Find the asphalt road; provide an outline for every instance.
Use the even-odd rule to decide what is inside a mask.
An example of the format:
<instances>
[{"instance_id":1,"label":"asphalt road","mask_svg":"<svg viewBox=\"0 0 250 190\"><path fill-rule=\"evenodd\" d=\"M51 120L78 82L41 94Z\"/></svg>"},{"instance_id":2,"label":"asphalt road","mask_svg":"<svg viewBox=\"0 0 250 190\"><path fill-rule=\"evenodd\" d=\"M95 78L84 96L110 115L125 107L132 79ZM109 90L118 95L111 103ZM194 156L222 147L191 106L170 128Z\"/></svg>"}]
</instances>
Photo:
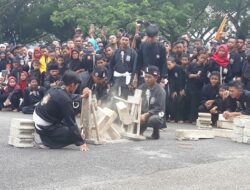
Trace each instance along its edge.
<instances>
[{"instance_id":1,"label":"asphalt road","mask_svg":"<svg viewBox=\"0 0 250 190\"><path fill-rule=\"evenodd\" d=\"M216 189L221 190L250 189L250 145L239 144L233 142L228 139L218 138L209 140L191 141L186 141L180 142L175 140L175 129L180 128L189 128L192 126L177 124L170 124L166 131L161 132L161 139L156 141L144 141L138 142L128 141L112 144L97 146L89 145L90 151L82 154L76 146L70 146L64 149L58 150L45 150L30 148L25 149L15 148L7 144L8 140L10 119L15 117L32 118L29 116L18 113L0 112L0 190L17 190L22 189L29 190L64 189L72 190L95 189L117 189L141 190L150 189L154 190L159 189L167 190L170 189L186 189L191 190L195 189L210 190Z\"/></svg>"}]
</instances>

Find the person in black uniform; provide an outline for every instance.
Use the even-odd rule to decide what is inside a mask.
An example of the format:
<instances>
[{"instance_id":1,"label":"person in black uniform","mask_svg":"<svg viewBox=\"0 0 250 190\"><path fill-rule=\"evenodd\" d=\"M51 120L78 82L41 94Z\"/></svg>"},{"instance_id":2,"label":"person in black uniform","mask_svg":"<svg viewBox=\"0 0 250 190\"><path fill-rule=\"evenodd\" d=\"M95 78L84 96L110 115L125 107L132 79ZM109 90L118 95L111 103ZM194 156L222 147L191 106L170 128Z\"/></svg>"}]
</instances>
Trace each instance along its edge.
<instances>
[{"instance_id":1,"label":"person in black uniform","mask_svg":"<svg viewBox=\"0 0 250 190\"><path fill-rule=\"evenodd\" d=\"M160 72L160 76L158 80L162 80L161 79L166 77L167 73L166 62L166 53L165 48L161 43L157 41L157 37L159 30L157 26L152 24L146 28L146 40L142 43L138 53L137 62L135 69L135 77L139 79L139 83L143 83L143 72L145 68L151 65L157 66Z\"/></svg>"},{"instance_id":2,"label":"person in black uniform","mask_svg":"<svg viewBox=\"0 0 250 190\"><path fill-rule=\"evenodd\" d=\"M243 85L241 82L237 81L233 81L229 83L229 93L232 99L233 98L236 102L237 106L235 111L229 112L231 111L225 111L223 114L223 115L226 119L242 115L250 115L250 91L245 90L243 89Z\"/></svg>"},{"instance_id":3,"label":"person in black uniform","mask_svg":"<svg viewBox=\"0 0 250 190\"><path fill-rule=\"evenodd\" d=\"M126 33L124 33L120 41L121 41L120 47L116 50L110 62L109 69L110 67L110 83L113 83L112 91L117 95L126 99L127 99L128 95L132 93L130 88L132 81L131 82L132 74L136 65L137 58L137 54L135 50L134 49L129 47L129 35Z\"/></svg>"},{"instance_id":4,"label":"person in black uniform","mask_svg":"<svg viewBox=\"0 0 250 190\"><path fill-rule=\"evenodd\" d=\"M228 40L227 45L229 49L229 56L230 54L229 61L231 66L232 74L232 78L236 79L240 79L241 77L242 69L243 59L242 61L241 56L238 52L237 45L237 39L233 37L230 37Z\"/></svg>"},{"instance_id":5,"label":"person in black uniform","mask_svg":"<svg viewBox=\"0 0 250 190\"><path fill-rule=\"evenodd\" d=\"M62 85L61 78L61 76L59 72L59 68L57 64L55 63L51 63L49 66L47 76L45 77L44 86L48 91L51 87L60 86Z\"/></svg>"},{"instance_id":6,"label":"person in black uniform","mask_svg":"<svg viewBox=\"0 0 250 190\"><path fill-rule=\"evenodd\" d=\"M48 92L43 98L41 102L37 106L33 114L33 118L35 125L36 132L38 133L44 146L54 149L62 148L72 144L79 146L81 151L87 151L88 149L84 139L83 139L81 135L75 119L75 113L74 113L72 96L75 91L78 87L81 82L80 78L72 71L66 71L62 79L65 87L59 87L51 88ZM88 97L89 90L84 88L82 97L79 94L79 98L84 97Z\"/></svg>"},{"instance_id":7,"label":"person in black uniform","mask_svg":"<svg viewBox=\"0 0 250 190\"><path fill-rule=\"evenodd\" d=\"M193 62L189 65L188 66L186 72L187 78L186 93L188 101L188 111L187 113L189 122L193 123L194 122L195 122L198 117L198 109L201 99L201 90L203 86L203 82L201 76L202 71L205 63L207 59L207 55L205 53L201 53L198 57L198 58L197 62Z\"/></svg>"},{"instance_id":8,"label":"person in black uniform","mask_svg":"<svg viewBox=\"0 0 250 190\"><path fill-rule=\"evenodd\" d=\"M232 112L236 110L237 106L236 101L231 98L231 96L229 96L228 86L224 85L220 85L219 90L219 96L215 101L214 105L213 106L210 110L210 113L213 114L221 114L225 112L226 111Z\"/></svg>"},{"instance_id":9,"label":"person in black uniform","mask_svg":"<svg viewBox=\"0 0 250 190\"><path fill-rule=\"evenodd\" d=\"M96 95L97 101L98 99L98 104L101 104L108 100L108 95L109 90L108 77L108 69L103 65L97 65L94 70L91 74L90 78L88 82L88 88L92 90L92 94Z\"/></svg>"},{"instance_id":10,"label":"person in black uniform","mask_svg":"<svg viewBox=\"0 0 250 190\"><path fill-rule=\"evenodd\" d=\"M170 100L169 103L170 103L169 107L170 111L170 119L173 123L174 121L176 122L183 123L184 106L185 86L185 73L181 66L176 64L175 58L174 57L170 57L167 61L168 73L168 81L170 97L169 96Z\"/></svg>"},{"instance_id":11,"label":"person in black uniform","mask_svg":"<svg viewBox=\"0 0 250 190\"><path fill-rule=\"evenodd\" d=\"M213 71L216 71L220 73L220 78L222 82L223 83L227 83L232 80L233 77L232 72L232 67L229 61L229 53L228 46L224 44L222 45L220 45L217 50L212 56L208 62L207 65L206 63L202 72L202 77L205 84L208 84L210 76Z\"/></svg>"},{"instance_id":12,"label":"person in black uniform","mask_svg":"<svg viewBox=\"0 0 250 190\"><path fill-rule=\"evenodd\" d=\"M159 69L155 66L150 66L145 69L145 78L144 76L145 83L143 84L138 88L142 90L142 112L140 120L141 124L141 129L140 134L143 135L143 132L148 128L146 127L151 127L153 128L153 132L151 136L147 138L152 139L158 139L160 138L159 129L164 128L166 128L165 109L165 104L166 94L164 90L157 82L158 78L160 75Z\"/></svg>"},{"instance_id":13,"label":"person in black uniform","mask_svg":"<svg viewBox=\"0 0 250 190\"><path fill-rule=\"evenodd\" d=\"M44 96L46 90L44 87L40 87L39 85L39 81L38 79L34 77L30 77L29 80L29 87L27 87L24 91L22 107L22 112L25 114L32 114L34 111L36 105L41 101Z\"/></svg>"},{"instance_id":14,"label":"person in black uniform","mask_svg":"<svg viewBox=\"0 0 250 190\"><path fill-rule=\"evenodd\" d=\"M219 91L220 77L220 73L216 71L215 71L211 73L210 78L210 84L204 85L202 89L201 96L201 104L199 107L199 112L205 112L209 113L212 108L213 108L215 104L215 100L219 97ZM218 119L218 115L216 114L212 114L212 125L215 126Z\"/></svg>"},{"instance_id":15,"label":"person in black uniform","mask_svg":"<svg viewBox=\"0 0 250 190\"><path fill-rule=\"evenodd\" d=\"M242 72L242 76L241 79L244 85L244 87L246 90L250 90L250 49L247 49L245 55L246 53L246 59L243 64Z\"/></svg>"}]
</instances>

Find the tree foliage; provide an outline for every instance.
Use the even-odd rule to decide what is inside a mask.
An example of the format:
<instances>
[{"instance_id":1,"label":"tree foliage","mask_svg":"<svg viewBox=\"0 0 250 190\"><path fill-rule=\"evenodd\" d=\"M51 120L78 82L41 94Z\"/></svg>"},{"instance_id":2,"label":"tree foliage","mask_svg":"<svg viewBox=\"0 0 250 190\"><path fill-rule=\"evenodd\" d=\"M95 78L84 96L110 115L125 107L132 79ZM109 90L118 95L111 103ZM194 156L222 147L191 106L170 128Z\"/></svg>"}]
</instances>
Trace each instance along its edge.
<instances>
[{"instance_id":1,"label":"tree foliage","mask_svg":"<svg viewBox=\"0 0 250 190\"><path fill-rule=\"evenodd\" d=\"M119 0L30 0L0 0L0 19L1 23L0 30L0 40L6 40L15 39L16 41L24 43L38 38L46 34L55 36L62 41L66 40L72 36L75 27L79 26L87 33L88 27L93 22L97 27L108 26L110 34L116 32L118 28L123 28L133 33L134 31L134 25L136 20L143 20L157 24L160 28L162 34L172 41L176 40L181 34L189 32L193 38L199 37L207 40L211 38L219 26L222 19L225 14L229 14L231 24L235 29L236 35L246 35L249 31L250 18L249 11L248 0L241 0L239 1L231 0L222 1L212 0Z\"/></svg>"}]
</instances>

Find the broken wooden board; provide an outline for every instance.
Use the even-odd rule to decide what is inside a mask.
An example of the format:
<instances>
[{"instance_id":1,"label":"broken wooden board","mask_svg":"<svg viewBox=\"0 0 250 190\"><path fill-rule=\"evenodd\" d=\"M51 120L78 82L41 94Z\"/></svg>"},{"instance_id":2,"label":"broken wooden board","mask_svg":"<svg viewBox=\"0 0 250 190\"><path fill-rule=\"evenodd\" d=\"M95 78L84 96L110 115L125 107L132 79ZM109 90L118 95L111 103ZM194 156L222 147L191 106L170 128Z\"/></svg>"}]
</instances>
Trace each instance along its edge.
<instances>
[{"instance_id":1,"label":"broken wooden board","mask_svg":"<svg viewBox=\"0 0 250 190\"><path fill-rule=\"evenodd\" d=\"M123 102L120 102L116 103L116 106L118 111L119 117L121 121L124 125L129 125L133 123L131 122L133 122L130 114L129 113L129 109L127 105L128 104L126 104Z\"/></svg>"},{"instance_id":2,"label":"broken wooden board","mask_svg":"<svg viewBox=\"0 0 250 190\"><path fill-rule=\"evenodd\" d=\"M183 129L180 129L176 130L176 138L179 140L192 140L207 139L211 139L215 137L214 132L211 130L191 130Z\"/></svg>"},{"instance_id":3,"label":"broken wooden board","mask_svg":"<svg viewBox=\"0 0 250 190\"><path fill-rule=\"evenodd\" d=\"M124 133L121 135L125 138L127 138L131 140L138 141L146 140L146 137L141 135L134 134L130 133Z\"/></svg>"}]
</instances>

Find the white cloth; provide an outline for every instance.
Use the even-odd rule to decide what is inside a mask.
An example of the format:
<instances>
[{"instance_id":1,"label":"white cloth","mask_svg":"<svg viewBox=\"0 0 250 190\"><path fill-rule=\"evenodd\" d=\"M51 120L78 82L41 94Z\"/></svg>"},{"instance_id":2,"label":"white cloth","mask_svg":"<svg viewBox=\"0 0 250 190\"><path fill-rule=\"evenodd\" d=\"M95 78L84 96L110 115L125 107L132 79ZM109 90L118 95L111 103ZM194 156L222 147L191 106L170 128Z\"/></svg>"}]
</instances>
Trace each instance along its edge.
<instances>
[{"instance_id":1,"label":"white cloth","mask_svg":"<svg viewBox=\"0 0 250 190\"><path fill-rule=\"evenodd\" d=\"M33 120L35 124L35 126L38 130L42 130L36 125L45 126L49 126L53 124L51 123L46 121L39 116L37 115L36 111L34 111L33 116Z\"/></svg>"}]
</instances>

